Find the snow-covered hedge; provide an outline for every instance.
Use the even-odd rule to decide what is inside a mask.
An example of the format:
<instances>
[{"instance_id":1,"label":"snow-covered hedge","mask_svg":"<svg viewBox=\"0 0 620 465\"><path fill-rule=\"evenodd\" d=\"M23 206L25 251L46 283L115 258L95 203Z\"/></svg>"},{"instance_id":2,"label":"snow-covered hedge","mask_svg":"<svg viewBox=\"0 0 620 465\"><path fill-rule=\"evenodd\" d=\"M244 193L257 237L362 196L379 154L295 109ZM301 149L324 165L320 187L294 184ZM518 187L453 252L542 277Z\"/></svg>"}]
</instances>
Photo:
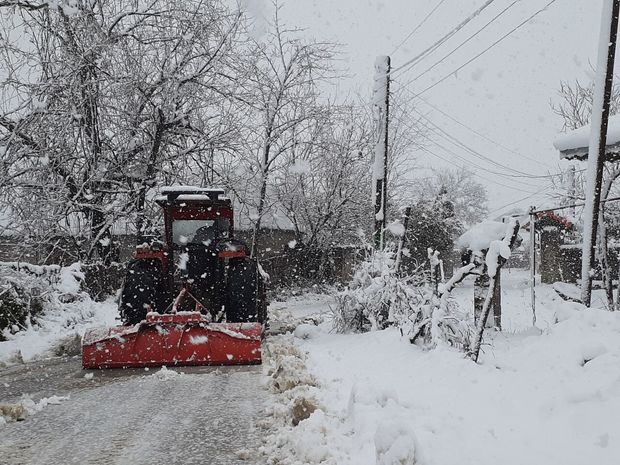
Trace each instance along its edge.
<instances>
[{"instance_id":1,"label":"snow-covered hedge","mask_svg":"<svg viewBox=\"0 0 620 465\"><path fill-rule=\"evenodd\" d=\"M5 340L11 335L30 327L36 323L39 316L48 311L57 310L64 304L88 297L81 290L81 283L84 278L78 263L68 267L61 267L56 265L38 266L24 263L8 262L0 262L0 341Z\"/></svg>"}]
</instances>

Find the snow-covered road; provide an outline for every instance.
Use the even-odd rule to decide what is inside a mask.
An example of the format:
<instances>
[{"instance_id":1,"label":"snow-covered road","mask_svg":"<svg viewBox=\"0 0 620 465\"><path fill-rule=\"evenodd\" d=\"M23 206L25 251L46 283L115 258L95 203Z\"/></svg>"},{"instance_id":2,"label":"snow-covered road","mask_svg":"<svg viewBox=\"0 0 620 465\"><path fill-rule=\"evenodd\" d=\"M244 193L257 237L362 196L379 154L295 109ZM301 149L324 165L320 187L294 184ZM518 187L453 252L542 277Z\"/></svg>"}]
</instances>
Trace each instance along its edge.
<instances>
[{"instance_id":1,"label":"snow-covered road","mask_svg":"<svg viewBox=\"0 0 620 465\"><path fill-rule=\"evenodd\" d=\"M0 397L3 401L16 400L23 394L30 394L34 400L54 395L70 397L56 405L50 405L24 421L5 425L0 436L0 461L3 465L32 464L200 464L222 465L254 463L251 451L259 446L260 436L253 426L267 393L263 385L261 367L221 368L184 368L184 374L166 370L111 372L95 372L91 379L85 378L77 360L64 359L9 368L0 372Z\"/></svg>"}]
</instances>

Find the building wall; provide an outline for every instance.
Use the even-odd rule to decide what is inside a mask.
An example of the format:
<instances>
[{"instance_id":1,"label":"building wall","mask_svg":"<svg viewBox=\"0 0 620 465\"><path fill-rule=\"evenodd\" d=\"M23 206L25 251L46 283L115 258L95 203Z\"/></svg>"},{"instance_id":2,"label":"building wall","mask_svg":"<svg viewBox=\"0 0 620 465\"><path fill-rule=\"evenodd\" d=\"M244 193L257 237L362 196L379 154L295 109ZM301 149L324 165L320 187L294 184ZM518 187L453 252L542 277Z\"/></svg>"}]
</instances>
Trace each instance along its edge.
<instances>
[{"instance_id":1,"label":"building wall","mask_svg":"<svg viewBox=\"0 0 620 465\"><path fill-rule=\"evenodd\" d=\"M360 257L358 249L351 247L336 247L321 256L306 253L293 243L295 236L293 231L264 229L261 235L258 251L258 257L262 267L270 275L273 286L298 286L316 282L321 283L347 282L351 278L354 267ZM15 238L6 238L0 241L0 261L10 262L21 261L37 264L56 264L65 266L75 262L82 252L75 246L75 241L67 238L59 238L51 244L46 244L39 247L26 248ZM94 297L102 297L121 286L124 273L124 264L131 258L136 246L136 239L134 235L119 234L112 236L116 249L115 263L108 267L110 272L104 272L98 264L85 265L87 288L92 291ZM238 231L235 236L249 245L252 235L252 231ZM97 277L105 275L105 279Z\"/></svg>"}]
</instances>

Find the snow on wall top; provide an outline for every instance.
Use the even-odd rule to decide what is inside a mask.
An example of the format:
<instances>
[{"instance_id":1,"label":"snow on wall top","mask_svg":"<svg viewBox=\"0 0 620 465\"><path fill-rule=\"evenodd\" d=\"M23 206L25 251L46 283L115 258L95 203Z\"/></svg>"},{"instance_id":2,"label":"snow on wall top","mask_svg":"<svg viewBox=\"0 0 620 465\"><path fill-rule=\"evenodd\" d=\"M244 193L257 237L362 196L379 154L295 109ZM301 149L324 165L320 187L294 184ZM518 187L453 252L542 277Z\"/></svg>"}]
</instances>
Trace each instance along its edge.
<instances>
[{"instance_id":1,"label":"snow on wall top","mask_svg":"<svg viewBox=\"0 0 620 465\"><path fill-rule=\"evenodd\" d=\"M492 241L504 239L507 229L507 224L493 221L485 221L475 225L459 237L457 241L457 246L475 251L480 251L486 249L488 249Z\"/></svg>"},{"instance_id":2,"label":"snow on wall top","mask_svg":"<svg viewBox=\"0 0 620 465\"><path fill-rule=\"evenodd\" d=\"M591 129L589 124L579 128L557 136L553 143L554 147L561 152L561 158L584 158L587 156ZM614 115L609 117L606 146L612 146L620 143L620 115Z\"/></svg>"}]
</instances>

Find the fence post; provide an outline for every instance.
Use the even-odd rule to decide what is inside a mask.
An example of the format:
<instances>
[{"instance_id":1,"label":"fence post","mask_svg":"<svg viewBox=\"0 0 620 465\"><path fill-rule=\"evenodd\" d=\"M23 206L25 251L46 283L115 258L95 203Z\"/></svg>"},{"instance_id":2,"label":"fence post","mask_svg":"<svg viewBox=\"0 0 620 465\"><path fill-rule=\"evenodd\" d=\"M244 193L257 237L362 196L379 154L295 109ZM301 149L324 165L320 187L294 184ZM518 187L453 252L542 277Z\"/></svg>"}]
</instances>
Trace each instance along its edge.
<instances>
[{"instance_id":1,"label":"fence post","mask_svg":"<svg viewBox=\"0 0 620 465\"><path fill-rule=\"evenodd\" d=\"M535 226L536 220L535 211L535 207L531 205L529 214L530 216L530 279L531 301L532 319L532 325L536 327L536 309L535 286L535 265L536 267L535 258Z\"/></svg>"}]
</instances>

